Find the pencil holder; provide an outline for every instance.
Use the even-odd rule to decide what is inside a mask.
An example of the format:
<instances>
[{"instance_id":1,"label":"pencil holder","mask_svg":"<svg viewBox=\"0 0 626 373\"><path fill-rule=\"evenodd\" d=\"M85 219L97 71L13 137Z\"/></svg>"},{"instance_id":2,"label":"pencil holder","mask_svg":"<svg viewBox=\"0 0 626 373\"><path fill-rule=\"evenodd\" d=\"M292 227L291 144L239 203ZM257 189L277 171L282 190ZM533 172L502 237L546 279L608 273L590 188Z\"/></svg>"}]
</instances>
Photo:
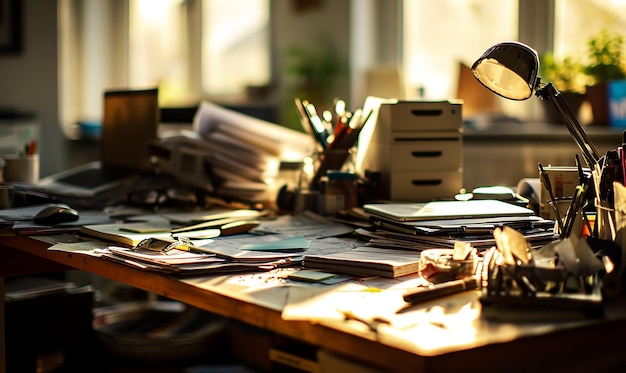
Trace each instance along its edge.
<instances>
[{"instance_id":1,"label":"pencil holder","mask_svg":"<svg viewBox=\"0 0 626 373\"><path fill-rule=\"evenodd\" d=\"M12 184L0 183L0 209L2 209L11 208L13 203L13 188Z\"/></svg>"},{"instance_id":2,"label":"pencil holder","mask_svg":"<svg viewBox=\"0 0 626 373\"><path fill-rule=\"evenodd\" d=\"M610 240L614 240L615 238L617 227L616 217L615 213L615 209L606 202L596 202L596 214L595 225L594 229L597 234L597 238L601 239Z\"/></svg>"},{"instance_id":3,"label":"pencil holder","mask_svg":"<svg viewBox=\"0 0 626 373\"><path fill-rule=\"evenodd\" d=\"M39 159L37 154L32 155L14 155L4 156L3 178L5 182L11 182L36 183L39 179Z\"/></svg>"},{"instance_id":4,"label":"pencil holder","mask_svg":"<svg viewBox=\"0 0 626 373\"><path fill-rule=\"evenodd\" d=\"M555 201L547 201L547 203L550 207L554 213L553 212L555 222L554 233L557 234L561 234L561 230L560 227L566 223L566 218L570 208L572 201L572 197L564 197L556 199ZM560 224L556 221L560 216Z\"/></svg>"},{"instance_id":5,"label":"pencil holder","mask_svg":"<svg viewBox=\"0 0 626 373\"><path fill-rule=\"evenodd\" d=\"M326 175L328 171L343 171L355 173L356 168L355 164L356 148L352 147L347 149L329 149L319 152L315 152L312 158L314 173L310 184L310 188L315 190L319 189L319 183L321 178Z\"/></svg>"}]
</instances>

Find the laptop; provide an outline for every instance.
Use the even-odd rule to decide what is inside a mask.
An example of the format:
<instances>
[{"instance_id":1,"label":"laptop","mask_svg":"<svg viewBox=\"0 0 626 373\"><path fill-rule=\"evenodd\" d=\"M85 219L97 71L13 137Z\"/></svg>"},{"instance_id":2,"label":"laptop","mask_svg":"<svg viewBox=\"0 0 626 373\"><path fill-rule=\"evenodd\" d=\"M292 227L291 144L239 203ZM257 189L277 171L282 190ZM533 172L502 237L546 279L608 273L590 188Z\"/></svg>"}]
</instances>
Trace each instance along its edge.
<instances>
[{"instance_id":1,"label":"laptop","mask_svg":"<svg viewBox=\"0 0 626 373\"><path fill-rule=\"evenodd\" d=\"M152 167L149 145L156 140L159 120L158 88L140 90L126 90L104 91L104 106L100 146L99 160L76 167L41 179L31 189L54 195L78 197L91 197L103 192L119 187L139 177L143 173L151 171Z\"/></svg>"}]
</instances>

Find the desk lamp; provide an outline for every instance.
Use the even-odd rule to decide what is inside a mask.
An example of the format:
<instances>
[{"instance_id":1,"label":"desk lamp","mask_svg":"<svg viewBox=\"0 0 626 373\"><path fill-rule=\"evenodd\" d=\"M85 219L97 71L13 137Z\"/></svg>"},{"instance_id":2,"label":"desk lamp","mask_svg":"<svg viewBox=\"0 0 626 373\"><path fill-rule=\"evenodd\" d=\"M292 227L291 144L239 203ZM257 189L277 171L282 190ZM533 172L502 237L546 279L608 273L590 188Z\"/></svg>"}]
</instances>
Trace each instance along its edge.
<instances>
[{"instance_id":1,"label":"desk lamp","mask_svg":"<svg viewBox=\"0 0 626 373\"><path fill-rule=\"evenodd\" d=\"M488 89L505 98L515 100L527 100L535 90L537 96L543 100L551 102L565 121L567 128L579 147L589 168L593 170L600 160L597 150L561 94L552 83L543 83L538 75L539 65L539 58L537 52L525 44L510 41L498 43L487 50L473 65L471 70L475 78Z\"/></svg>"}]
</instances>

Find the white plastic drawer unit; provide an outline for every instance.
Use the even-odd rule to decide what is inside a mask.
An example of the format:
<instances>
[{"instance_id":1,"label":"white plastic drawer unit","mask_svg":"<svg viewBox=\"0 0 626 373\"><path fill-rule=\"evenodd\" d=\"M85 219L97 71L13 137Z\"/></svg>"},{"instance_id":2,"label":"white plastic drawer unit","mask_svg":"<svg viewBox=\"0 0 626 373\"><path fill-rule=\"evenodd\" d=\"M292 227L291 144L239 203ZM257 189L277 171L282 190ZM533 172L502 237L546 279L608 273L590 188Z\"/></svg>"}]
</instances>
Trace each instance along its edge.
<instances>
[{"instance_id":1,"label":"white plastic drawer unit","mask_svg":"<svg viewBox=\"0 0 626 373\"><path fill-rule=\"evenodd\" d=\"M462 104L445 101L422 102L402 101L391 105L382 105L379 116L379 121L385 122L391 131L457 131L462 123Z\"/></svg>"},{"instance_id":2,"label":"white plastic drawer unit","mask_svg":"<svg viewBox=\"0 0 626 373\"><path fill-rule=\"evenodd\" d=\"M390 147L391 171L407 171L411 170L416 171L441 170L460 170L462 167L462 152L461 135L450 137L426 138L422 137L395 139L392 146Z\"/></svg>"},{"instance_id":3,"label":"white plastic drawer unit","mask_svg":"<svg viewBox=\"0 0 626 373\"><path fill-rule=\"evenodd\" d=\"M417 173L413 171L391 172L389 183L390 187L390 197L392 200L405 201L425 201L454 196L458 193L462 185L462 172L456 171L426 171Z\"/></svg>"},{"instance_id":4,"label":"white plastic drawer unit","mask_svg":"<svg viewBox=\"0 0 626 373\"><path fill-rule=\"evenodd\" d=\"M383 198L394 200L423 201L452 197L458 193L463 183L463 161L462 104L458 102L440 101L401 101L393 103L382 103L371 135L359 150L364 154L361 169L380 172Z\"/></svg>"}]
</instances>

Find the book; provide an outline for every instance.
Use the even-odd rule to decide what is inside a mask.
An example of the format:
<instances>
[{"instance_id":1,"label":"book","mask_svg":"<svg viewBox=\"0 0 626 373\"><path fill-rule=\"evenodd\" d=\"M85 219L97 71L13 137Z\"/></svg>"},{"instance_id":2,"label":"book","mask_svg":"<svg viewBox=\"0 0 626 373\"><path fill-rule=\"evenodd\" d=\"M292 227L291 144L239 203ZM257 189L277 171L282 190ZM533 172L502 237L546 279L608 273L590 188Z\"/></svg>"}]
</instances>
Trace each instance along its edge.
<instances>
[{"instance_id":1,"label":"book","mask_svg":"<svg viewBox=\"0 0 626 373\"><path fill-rule=\"evenodd\" d=\"M378 276L392 278L399 277L419 272L419 267L420 253L415 251L388 249L373 247L358 247L350 251L321 255L305 255L304 260L304 267L309 268L323 269L327 271L343 273L360 276Z\"/></svg>"},{"instance_id":2,"label":"book","mask_svg":"<svg viewBox=\"0 0 626 373\"><path fill-rule=\"evenodd\" d=\"M151 238L171 238L171 227L167 224L160 222L139 222L135 223L122 223L104 224L84 225L80 227L80 233L93 237L98 238L128 246L135 246L144 239Z\"/></svg>"}]
</instances>

